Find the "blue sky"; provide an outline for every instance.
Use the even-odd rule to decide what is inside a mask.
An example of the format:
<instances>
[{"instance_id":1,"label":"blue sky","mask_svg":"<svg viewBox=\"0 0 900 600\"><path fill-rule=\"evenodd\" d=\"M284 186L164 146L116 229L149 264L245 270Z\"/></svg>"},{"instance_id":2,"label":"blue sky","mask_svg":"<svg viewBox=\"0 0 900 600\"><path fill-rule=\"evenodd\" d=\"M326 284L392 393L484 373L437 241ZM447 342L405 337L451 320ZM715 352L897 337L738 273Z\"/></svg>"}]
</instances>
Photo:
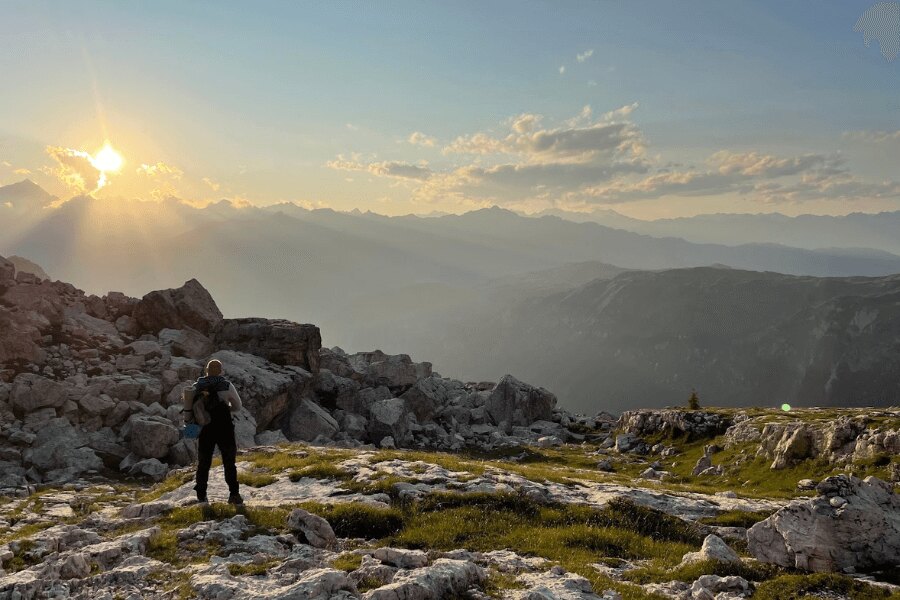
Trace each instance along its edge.
<instances>
[{"instance_id":1,"label":"blue sky","mask_svg":"<svg viewBox=\"0 0 900 600\"><path fill-rule=\"evenodd\" d=\"M467 210L494 203L524 210L609 208L644 217L724 211L843 212L900 208L894 177L900 150L900 93L900 60L889 62L852 27L873 2L601 2L259 2L53 2L0 0L0 69L5 90L0 96L0 185L28 176L62 197L75 191L62 171L80 168L54 159L47 147L94 152L108 139L127 163L99 194L148 197L173 194L197 201L229 196L260 203L283 201L393 213ZM541 116L535 120L513 124L520 115Z\"/></svg>"}]
</instances>

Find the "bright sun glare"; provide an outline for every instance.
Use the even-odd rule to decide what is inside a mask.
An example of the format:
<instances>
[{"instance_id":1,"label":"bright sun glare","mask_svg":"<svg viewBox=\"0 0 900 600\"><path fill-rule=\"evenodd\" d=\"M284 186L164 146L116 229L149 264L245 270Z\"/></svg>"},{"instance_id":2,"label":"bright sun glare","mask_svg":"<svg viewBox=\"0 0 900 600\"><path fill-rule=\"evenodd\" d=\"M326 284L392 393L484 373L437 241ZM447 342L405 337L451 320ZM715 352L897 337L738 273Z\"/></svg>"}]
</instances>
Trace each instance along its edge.
<instances>
[{"instance_id":1,"label":"bright sun glare","mask_svg":"<svg viewBox=\"0 0 900 600\"><path fill-rule=\"evenodd\" d=\"M116 172L120 170L124 162L120 154L107 142L90 160L91 163L95 168L103 173Z\"/></svg>"}]
</instances>

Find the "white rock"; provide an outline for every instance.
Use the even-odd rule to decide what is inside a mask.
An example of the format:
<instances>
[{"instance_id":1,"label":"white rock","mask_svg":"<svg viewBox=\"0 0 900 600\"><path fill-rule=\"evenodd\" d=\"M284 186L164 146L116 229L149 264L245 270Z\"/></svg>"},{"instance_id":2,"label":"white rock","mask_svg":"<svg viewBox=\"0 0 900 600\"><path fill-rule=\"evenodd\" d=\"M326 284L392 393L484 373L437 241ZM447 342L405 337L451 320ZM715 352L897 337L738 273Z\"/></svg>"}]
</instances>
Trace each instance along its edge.
<instances>
[{"instance_id":1,"label":"white rock","mask_svg":"<svg viewBox=\"0 0 900 600\"><path fill-rule=\"evenodd\" d=\"M409 569L422 567L428 563L426 554L420 550L410 550L390 548L377 548L374 553L374 557L384 563L400 568Z\"/></svg>"},{"instance_id":2,"label":"white rock","mask_svg":"<svg viewBox=\"0 0 900 600\"><path fill-rule=\"evenodd\" d=\"M717 535L709 534L704 540L700 551L687 553L682 557L682 564L693 562L711 560L728 563L740 563L740 556L732 549Z\"/></svg>"},{"instance_id":3,"label":"white rock","mask_svg":"<svg viewBox=\"0 0 900 600\"><path fill-rule=\"evenodd\" d=\"M438 600L449 597L461 597L473 586L481 584L486 577L482 568L472 562L448 559L438 559L430 566L396 573L391 584L370 591L363 596L367 600Z\"/></svg>"},{"instance_id":4,"label":"white rock","mask_svg":"<svg viewBox=\"0 0 900 600\"><path fill-rule=\"evenodd\" d=\"M862 481L852 476L840 475L824 479L816 488L820 495L815 498L795 500L765 520L754 525L747 533L749 550L757 559L786 567L814 571L841 571L848 568L860 571L885 565L900 564L900 497L893 490L893 486L871 476ZM839 508L832 507L832 501L835 497L845 501Z\"/></svg>"},{"instance_id":5,"label":"white rock","mask_svg":"<svg viewBox=\"0 0 900 600\"><path fill-rule=\"evenodd\" d=\"M290 530L302 533L310 545L319 548L333 549L336 545L336 537L329 523L323 518L298 508L293 510L290 514L287 521L287 525Z\"/></svg>"}]
</instances>

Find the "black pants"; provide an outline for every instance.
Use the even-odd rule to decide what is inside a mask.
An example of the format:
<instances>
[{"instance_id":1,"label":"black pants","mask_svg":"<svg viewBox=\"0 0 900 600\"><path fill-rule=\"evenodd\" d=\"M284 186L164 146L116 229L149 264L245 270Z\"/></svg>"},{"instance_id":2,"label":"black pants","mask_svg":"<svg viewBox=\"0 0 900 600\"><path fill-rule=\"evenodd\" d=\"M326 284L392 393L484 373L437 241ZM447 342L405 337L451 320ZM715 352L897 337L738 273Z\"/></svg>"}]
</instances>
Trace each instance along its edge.
<instances>
[{"instance_id":1,"label":"black pants","mask_svg":"<svg viewBox=\"0 0 900 600\"><path fill-rule=\"evenodd\" d=\"M206 496L209 472L215 447L218 446L222 457L225 479L231 494L239 494L236 466L236 445L234 427L231 422L220 423L213 421L202 428L199 436L198 449L198 464L195 489L199 498Z\"/></svg>"}]
</instances>

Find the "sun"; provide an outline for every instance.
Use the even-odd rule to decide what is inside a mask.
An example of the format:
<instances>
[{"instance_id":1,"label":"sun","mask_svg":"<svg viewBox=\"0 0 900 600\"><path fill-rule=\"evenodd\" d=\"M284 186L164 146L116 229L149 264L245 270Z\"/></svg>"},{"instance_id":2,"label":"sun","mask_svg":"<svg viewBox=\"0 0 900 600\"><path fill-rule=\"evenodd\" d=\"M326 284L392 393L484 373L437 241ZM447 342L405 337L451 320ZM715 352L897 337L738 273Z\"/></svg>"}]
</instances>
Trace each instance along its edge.
<instances>
[{"instance_id":1,"label":"sun","mask_svg":"<svg viewBox=\"0 0 900 600\"><path fill-rule=\"evenodd\" d=\"M116 172L120 170L124 163L122 156L113 148L109 142L106 142L104 146L90 159L91 164L101 173Z\"/></svg>"}]
</instances>

